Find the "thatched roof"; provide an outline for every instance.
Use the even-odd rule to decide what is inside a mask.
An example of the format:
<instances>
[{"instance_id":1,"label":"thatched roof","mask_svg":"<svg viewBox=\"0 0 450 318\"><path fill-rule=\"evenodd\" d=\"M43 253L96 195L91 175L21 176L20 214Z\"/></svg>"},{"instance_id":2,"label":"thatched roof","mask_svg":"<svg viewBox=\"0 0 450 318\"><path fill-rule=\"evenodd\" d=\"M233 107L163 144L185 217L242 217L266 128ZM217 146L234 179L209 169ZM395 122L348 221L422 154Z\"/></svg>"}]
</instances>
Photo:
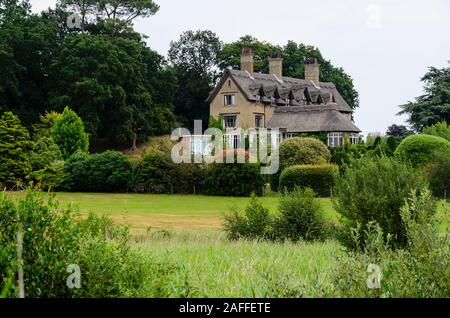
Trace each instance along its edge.
<instances>
[{"instance_id":1,"label":"thatched roof","mask_svg":"<svg viewBox=\"0 0 450 318\"><path fill-rule=\"evenodd\" d=\"M254 73L252 75L245 71L237 70L226 70L221 80L206 101L211 102L226 81L231 78L249 101L257 101L259 96L259 101L263 103L274 103L279 106L286 106L286 98L289 98L292 106L305 105L320 105L325 104L332 108L341 112L352 113L352 110L339 93L334 84L321 82L317 87L312 81L287 77L280 79L271 74Z\"/></svg>"},{"instance_id":2,"label":"thatched roof","mask_svg":"<svg viewBox=\"0 0 450 318\"><path fill-rule=\"evenodd\" d=\"M296 133L305 132L352 132L357 133L361 131L347 116L336 110L326 106L316 105L318 106L300 106L278 107L277 109L268 123L268 128L275 128L284 129L288 132Z\"/></svg>"}]
</instances>

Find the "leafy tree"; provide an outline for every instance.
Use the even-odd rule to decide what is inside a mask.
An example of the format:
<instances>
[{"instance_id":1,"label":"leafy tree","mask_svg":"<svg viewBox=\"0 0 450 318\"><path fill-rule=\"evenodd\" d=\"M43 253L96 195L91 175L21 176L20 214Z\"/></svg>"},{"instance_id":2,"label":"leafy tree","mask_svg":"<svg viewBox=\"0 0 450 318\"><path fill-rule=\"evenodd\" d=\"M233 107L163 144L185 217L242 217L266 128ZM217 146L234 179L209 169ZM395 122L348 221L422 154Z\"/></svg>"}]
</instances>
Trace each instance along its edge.
<instances>
[{"instance_id":1,"label":"leafy tree","mask_svg":"<svg viewBox=\"0 0 450 318\"><path fill-rule=\"evenodd\" d=\"M9 110L20 116L26 126L35 122L39 114L43 112L47 100L49 88L49 69L52 58L58 46L58 24L56 20L31 14L28 1L2 0L0 4L0 45L0 71L2 75L0 79L0 111Z\"/></svg>"},{"instance_id":2,"label":"leafy tree","mask_svg":"<svg viewBox=\"0 0 450 318\"><path fill-rule=\"evenodd\" d=\"M409 136L410 135L414 134L414 132L410 130L405 126L404 125L400 125L392 124L393 125L389 126L386 132L387 137L388 136L392 136L397 137L401 139L403 139Z\"/></svg>"},{"instance_id":3,"label":"leafy tree","mask_svg":"<svg viewBox=\"0 0 450 318\"><path fill-rule=\"evenodd\" d=\"M19 118L11 112L4 112L0 120L0 185L8 187L25 181L31 170L29 153L32 147L32 143L27 129L21 125Z\"/></svg>"},{"instance_id":4,"label":"leafy tree","mask_svg":"<svg viewBox=\"0 0 450 318\"><path fill-rule=\"evenodd\" d=\"M268 73L268 57L273 53L277 53L283 56L283 75L289 77L300 78L304 78L304 62L307 57L316 57L321 65L320 70L320 80L324 82L333 82L344 99L353 110L359 106L359 99L358 94L354 87L352 78L342 69L334 66L322 56L320 50L312 46L308 46L289 41L286 46L281 47L265 42L260 41L249 35L242 37L236 42L225 44L219 55L219 67L223 70L229 67L239 70L240 64L240 57L242 48L247 47L251 48L254 56L254 71Z\"/></svg>"},{"instance_id":5,"label":"leafy tree","mask_svg":"<svg viewBox=\"0 0 450 318\"><path fill-rule=\"evenodd\" d=\"M425 84L424 86L425 94L418 97L414 101L400 106L402 111L397 114L407 114L409 117L408 121L416 131L421 131L424 127L432 125L442 121L449 123L450 119L450 67L444 67L440 69L434 67L430 67L429 70L421 80Z\"/></svg>"},{"instance_id":6,"label":"leafy tree","mask_svg":"<svg viewBox=\"0 0 450 318\"><path fill-rule=\"evenodd\" d=\"M431 135L441 137L450 141L450 127L447 122L443 121L442 121L431 126L423 128L422 131L423 134Z\"/></svg>"},{"instance_id":7,"label":"leafy tree","mask_svg":"<svg viewBox=\"0 0 450 318\"><path fill-rule=\"evenodd\" d=\"M63 160L62 154L58 147L51 137L42 137L37 140L33 147L31 155L31 164L33 171L37 170L41 170L50 165L54 162Z\"/></svg>"},{"instance_id":8,"label":"leafy tree","mask_svg":"<svg viewBox=\"0 0 450 318\"><path fill-rule=\"evenodd\" d=\"M88 135L84 130L84 126L82 121L80 117L73 111L70 108L66 107L61 117L56 121L52 130L52 137L55 142L58 146L64 158L66 159L68 158L77 151L86 152L88 151L89 144Z\"/></svg>"},{"instance_id":9,"label":"leafy tree","mask_svg":"<svg viewBox=\"0 0 450 318\"><path fill-rule=\"evenodd\" d=\"M142 138L149 135L166 132L171 124L171 108L170 101L158 100L164 98L163 94L152 96L154 90L165 83L154 84L163 77L157 74L161 71L162 58L155 52L146 47L141 43L125 38L112 38L100 35L72 34L66 38L61 47L58 55L54 59L53 68L54 72L53 83L53 89L51 93L51 103L55 109L60 109L66 105L70 105L83 119L86 125L86 129L93 138L106 138L118 146L132 141L135 136Z\"/></svg>"},{"instance_id":10,"label":"leafy tree","mask_svg":"<svg viewBox=\"0 0 450 318\"><path fill-rule=\"evenodd\" d=\"M207 128L209 116L209 104L206 103L206 99L213 87L218 75L216 70L216 66L218 62L218 55L221 49L222 45L216 34L210 31L206 30L204 31L186 31L180 36L179 40L171 43L169 51L169 60L173 66L178 80L179 86L175 99L175 107L174 111L182 123L188 127L193 127L193 119L201 119L203 122L203 128Z\"/></svg>"},{"instance_id":11,"label":"leafy tree","mask_svg":"<svg viewBox=\"0 0 450 318\"><path fill-rule=\"evenodd\" d=\"M33 129L34 139L38 139L42 137L49 137L51 136L51 132L55 123L61 116L61 114L53 111L45 113L45 115L41 115L39 116L40 120L40 122L33 125Z\"/></svg>"}]
</instances>

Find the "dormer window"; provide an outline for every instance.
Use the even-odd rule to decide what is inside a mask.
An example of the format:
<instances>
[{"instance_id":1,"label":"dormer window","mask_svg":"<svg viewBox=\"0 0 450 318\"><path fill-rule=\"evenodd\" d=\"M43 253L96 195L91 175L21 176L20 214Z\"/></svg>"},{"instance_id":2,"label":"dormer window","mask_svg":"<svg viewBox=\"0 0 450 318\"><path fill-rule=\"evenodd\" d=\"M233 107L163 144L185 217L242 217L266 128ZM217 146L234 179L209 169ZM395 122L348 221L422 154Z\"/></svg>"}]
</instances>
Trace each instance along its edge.
<instances>
[{"instance_id":1,"label":"dormer window","mask_svg":"<svg viewBox=\"0 0 450 318\"><path fill-rule=\"evenodd\" d=\"M258 93L258 96L257 94L255 98L257 103L259 103L261 101L261 97Z\"/></svg>"},{"instance_id":2,"label":"dormer window","mask_svg":"<svg viewBox=\"0 0 450 318\"><path fill-rule=\"evenodd\" d=\"M286 98L285 101L285 106L290 106L291 101L290 98Z\"/></svg>"},{"instance_id":3,"label":"dormer window","mask_svg":"<svg viewBox=\"0 0 450 318\"><path fill-rule=\"evenodd\" d=\"M230 106L235 105L235 95L233 94L227 94L225 95L224 96L224 106Z\"/></svg>"},{"instance_id":4,"label":"dormer window","mask_svg":"<svg viewBox=\"0 0 450 318\"><path fill-rule=\"evenodd\" d=\"M272 96L270 100L270 104L273 105L277 104L276 103L276 98Z\"/></svg>"}]
</instances>

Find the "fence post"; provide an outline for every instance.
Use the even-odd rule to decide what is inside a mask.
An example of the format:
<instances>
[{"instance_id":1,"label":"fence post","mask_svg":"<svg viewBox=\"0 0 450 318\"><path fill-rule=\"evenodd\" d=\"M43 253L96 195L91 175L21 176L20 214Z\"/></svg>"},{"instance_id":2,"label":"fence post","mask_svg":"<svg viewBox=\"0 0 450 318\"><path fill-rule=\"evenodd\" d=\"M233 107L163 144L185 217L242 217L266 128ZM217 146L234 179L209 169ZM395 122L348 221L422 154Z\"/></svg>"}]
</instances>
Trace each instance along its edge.
<instances>
[{"instance_id":1,"label":"fence post","mask_svg":"<svg viewBox=\"0 0 450 318\"><path fill-rule=\"evenodd\" d=\"M17 251L18 271L18 276L19 294L19 298L25 298L24 282L23 263L22 255L23 249L23 234L21 225L19 225L19 228L17 234Z\"/></svg>"}]
</instances>

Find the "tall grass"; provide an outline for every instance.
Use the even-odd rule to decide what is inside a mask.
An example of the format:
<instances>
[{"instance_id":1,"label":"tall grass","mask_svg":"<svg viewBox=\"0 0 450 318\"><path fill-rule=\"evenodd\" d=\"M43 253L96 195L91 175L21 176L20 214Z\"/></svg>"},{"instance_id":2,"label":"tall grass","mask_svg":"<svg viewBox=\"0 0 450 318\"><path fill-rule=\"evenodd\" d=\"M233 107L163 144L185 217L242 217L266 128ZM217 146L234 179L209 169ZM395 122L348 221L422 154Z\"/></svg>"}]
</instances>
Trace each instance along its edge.
<instances>
[{"instance_id":1,"label":"tall grass","mask_svg":"<svg viewBox=\"0 0 450 318\"><path fill-rule=\"evenodd\" d=\"M172 282L170 294L176 296L181 295L180 288L189 289L189 294L183 296L198 297L312 297L326 296L332 294L333 288L331 280L331 271L334 265L334 257L342 252L339 244L332 241L317 243L274 243L258 241L241 241L230 242L226 239L225 235L215 231L179 231L175 232L159 231L140 237L137 246L156 261L168 262L174 265L176 269L172 277Z\"/></svg>"}]
</instances>

